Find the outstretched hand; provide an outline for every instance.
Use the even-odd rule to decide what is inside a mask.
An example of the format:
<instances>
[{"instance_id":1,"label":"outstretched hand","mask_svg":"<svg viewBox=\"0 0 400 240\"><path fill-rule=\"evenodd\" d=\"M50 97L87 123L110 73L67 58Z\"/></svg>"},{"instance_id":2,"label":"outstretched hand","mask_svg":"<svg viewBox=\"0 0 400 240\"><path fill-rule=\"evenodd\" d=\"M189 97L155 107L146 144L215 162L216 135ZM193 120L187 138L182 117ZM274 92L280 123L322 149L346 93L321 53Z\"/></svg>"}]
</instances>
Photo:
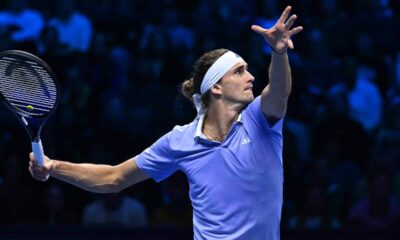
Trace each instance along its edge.
<instances>
[{"instance_id":1,"label":"outstretched hand","mask_svg":"<svg viewBox=\"0 0 400 240\"><path fill-rule=\"evenodd\" d=\"M297 17L296 15L289 16L291 10L291 6L287 6L281 16L275 24L274 26L268 29L265 29L260 26L256 25L251 25L251 29L256 32L263 36L266 41L276 53L281 54L285 53L288 48L293 49L294 47L291 37L304 29L300 26L291 29L292 26Z\"/></svg>"}]
</instances>

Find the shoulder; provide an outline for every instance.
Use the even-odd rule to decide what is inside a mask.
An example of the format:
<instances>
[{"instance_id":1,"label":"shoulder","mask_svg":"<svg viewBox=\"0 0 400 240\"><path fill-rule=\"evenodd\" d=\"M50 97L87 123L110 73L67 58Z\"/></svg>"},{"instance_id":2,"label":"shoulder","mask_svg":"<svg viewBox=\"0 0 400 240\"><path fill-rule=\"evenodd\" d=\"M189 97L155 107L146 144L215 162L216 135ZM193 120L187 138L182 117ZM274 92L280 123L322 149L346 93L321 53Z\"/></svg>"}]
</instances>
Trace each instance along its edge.
<instances>
[{"instance_id":1,"label":"shoulder","mask_svg":"<svg viewBox=\"0 0 400 240\"><path fill-rule=\"evenodd\" d=\"M264 117L263 118L263 113L261 112L260 103L260 96L258 96L243 109L241 113L242 117L242 120L245 122L263 121Z\"/></svg>"},{"instance_id":2,"label":"shoulder","mask_svg":"<svg viewBox=\"0 0 400 240\"><path fill-rule=\"evenodd\" d=\"M168 134L167 133L169 142L175 145L189 140L190 139L194 139L194 136L196 129L197 124L196 126L197 121L195 120L190 123L185 125L176 125Z\"/></svg>"},{"instance_id":3,"label":"shoulder","mask_svg":"<svg viewBox=\"0 0 400 240\"><path fill-rule=\"evenodd\" d=\"M151 147L147 149L147 152L152 149L158 149L157 152L160 152L161 150L170 152L171 150L176 149L188 142L190 139L194 139L194 134L196 129L196 125L194 121L190 123L185 125L176 125L172 130L165 134L156 141Z\"/></svg>"},{"instance_id":4,"label":"shoulder","mask_svg":"<svg viewBox=\"0 0 400 240\"><path fill-rule=\"evenodd\" d=\"M254 111L261 110L260 106L261 102L261 96L258 96L254 98L254 100L249 103L243 110L243 112L250 111Z\"/></svg>"},{"instance_id":5,"label":"shoulder","mask_svg":"<svg viewBox=\"0 0 400 240\"><path fill-rule=\"evenodd\" d=\"M261 96L257 96L252 102L248 104L246 108L242 111L242 120L244 125L248 128L252 128L261 129L266 131L270 131L271 130L275 132L277 132L281 134L283 124L284 116L280 118L273 121L269 121L268 119L262 111L261 108Z\"/></svg>"},{"instance_id":6,"label":"shoulder","mask_svg":"<svg viewBox=\"0 0 400 240\"><path fill-rule=\"evenodd\" d=\"M183 134L191 130L191 129L195 129L196 126L195 121L192 121L191 123L183 125L176 125L171 131L171 133L176 134Z\"/></svg>"}]
</instances>

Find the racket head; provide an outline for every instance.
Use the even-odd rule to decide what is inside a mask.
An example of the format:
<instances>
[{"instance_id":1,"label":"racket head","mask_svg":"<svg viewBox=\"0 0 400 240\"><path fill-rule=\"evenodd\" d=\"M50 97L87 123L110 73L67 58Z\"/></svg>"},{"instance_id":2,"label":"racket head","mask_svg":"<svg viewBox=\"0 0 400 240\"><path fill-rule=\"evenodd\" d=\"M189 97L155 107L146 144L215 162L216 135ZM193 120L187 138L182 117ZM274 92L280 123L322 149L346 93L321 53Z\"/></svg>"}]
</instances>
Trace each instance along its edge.
<instances>
[{"instance_id":1,"label":"racket head","mask_svg":"<svg viewBox=\"0 0 400 240\"><path fill-rule=\"evenodd\" d=\"M10 50L0 53L0 97L6 105L16 114L25 118L45 120L54 112L58 105L59 101L59 86L55 75L51 68L40 58L30 53L19 50Z\"/></svg>"}]
</instances>

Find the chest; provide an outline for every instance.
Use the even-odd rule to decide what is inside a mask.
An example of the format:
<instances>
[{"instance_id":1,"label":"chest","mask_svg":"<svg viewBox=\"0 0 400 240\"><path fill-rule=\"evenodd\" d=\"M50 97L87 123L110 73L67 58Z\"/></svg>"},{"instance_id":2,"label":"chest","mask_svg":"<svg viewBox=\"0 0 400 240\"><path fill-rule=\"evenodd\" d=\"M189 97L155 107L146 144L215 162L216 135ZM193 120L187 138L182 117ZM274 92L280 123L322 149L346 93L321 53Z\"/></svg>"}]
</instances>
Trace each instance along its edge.
<instances>
[{"instance_id":1,"label":"chest","mask_svg":"<svg viewBox=\"0 0 400 240\"><path fill-rule=\"evenodd\" d=\"M221 143L217 143L203 146L195 156L191 155L187 158L183 157L179 162L181 169L187 176L192 188L202 191L218 193L230 189L235 189L235 191L240 191L256 193L280 184L283 182L283 174L281 154L281 145L266 137L253 139L243 129L239 129Z\"/></svg>"}]
</instances>

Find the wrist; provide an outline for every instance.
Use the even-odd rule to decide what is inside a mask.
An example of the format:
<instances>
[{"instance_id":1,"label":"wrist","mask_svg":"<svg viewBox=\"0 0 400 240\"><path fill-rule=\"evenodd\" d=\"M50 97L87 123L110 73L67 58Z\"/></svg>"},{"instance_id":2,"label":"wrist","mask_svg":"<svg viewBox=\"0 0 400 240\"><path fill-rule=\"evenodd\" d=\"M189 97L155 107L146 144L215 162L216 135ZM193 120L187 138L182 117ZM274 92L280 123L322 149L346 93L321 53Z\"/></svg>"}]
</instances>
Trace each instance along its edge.
<instances>
[{"instance_id":1,"label":"wrist","mask_svg":"<svg viewBox=\"0 0 400 240\"><path fill-rule=\"evenodd\" d=\"M49 163L48 173L51 177L52 176L54 175L56 166L54 165L56 165L56 161L49 158L49 160L48 158L50 165Z\"/></svg>"},{"instance_id":2,"label":"wrist","mask_svg":"<svg viewBox=\"0 0 400 240\"><path fill-rule=\"evenodd\" d=\"M271 47L272 51L272 55L273 54L281 56L285 55L287 52L287 50L280 52L276 51L275 49Z\"/></svg>"},{"instance_id":3,"label":"wrist","mask_svg":"<svg viewBox=\"0 0 400 240\"><path fill-rule=\"evenodd\" d=\"M272 51L271 58L274 61L282 62L283 60L284 62L288 61L288 56L287 52L281 53L282 54L273 52Z\"/></svg>"}]
</instances>

